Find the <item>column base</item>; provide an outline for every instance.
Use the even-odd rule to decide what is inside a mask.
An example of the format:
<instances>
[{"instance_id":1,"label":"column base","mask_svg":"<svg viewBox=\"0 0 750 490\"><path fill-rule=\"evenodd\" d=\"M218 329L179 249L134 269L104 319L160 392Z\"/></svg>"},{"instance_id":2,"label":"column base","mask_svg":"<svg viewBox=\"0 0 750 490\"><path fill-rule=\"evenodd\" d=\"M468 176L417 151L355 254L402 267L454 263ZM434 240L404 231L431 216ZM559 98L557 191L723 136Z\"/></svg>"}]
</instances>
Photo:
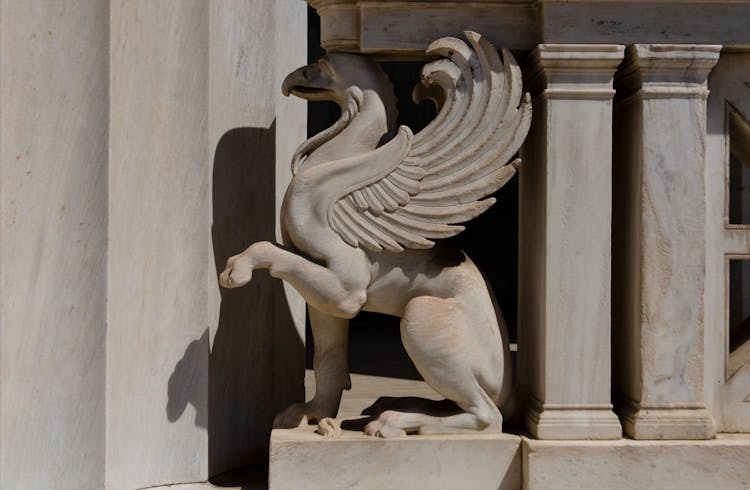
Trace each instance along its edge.
<instances>
[{"instance_id":1,"label":"column base","mask_svg":"<svg viewBox=\"0 0 750 490\"><path fill-rule=\"evenodd\" d=\"M526 425L531 435L538 439L578 440L608 440L621 438L622 430L619 419L614 413L609 405L593 406L545 406L539 402L532 402L526 417Z\"/></svg>"},{"instance_id":2,"label":"column base","mask_svg":"<svg viewBox=\"0 0 750 490\"><path fill-rule=\"evenodd\" d=\"M714 420L706 408L639 407L635 405L630 405L623 408L620 414L624 432L629 438L647 440L662 440L679 439L698 440L711 439L715 437L716 431Z\"/></svg>"}]
</instances>

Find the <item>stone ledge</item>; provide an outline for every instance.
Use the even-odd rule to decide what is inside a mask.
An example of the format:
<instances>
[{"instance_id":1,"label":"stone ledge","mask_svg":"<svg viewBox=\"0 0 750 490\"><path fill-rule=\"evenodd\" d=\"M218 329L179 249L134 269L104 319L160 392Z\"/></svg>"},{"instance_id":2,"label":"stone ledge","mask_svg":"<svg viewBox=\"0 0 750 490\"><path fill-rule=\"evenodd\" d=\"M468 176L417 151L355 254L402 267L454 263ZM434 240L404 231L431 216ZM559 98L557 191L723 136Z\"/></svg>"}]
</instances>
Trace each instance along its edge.
<instances>
[{"instance_id":1,"label":"stone ledge","mask_svg":"<svg viewBox=\"0 0 750 490\"><path fill-rule=\"evenodd\" d=\"M269 472L269 489L289 489L293 488L324 489L354 488L361 489L403 488L418 489L487 489L516 490L521 486L521 437L508 434L468 434L445 436L412 436L390 439L368 437L358 432L346 431L340 439L326 439L314 433L314 426L272 431L270 445Z\"/></svg>"},{"instance_id":2,"label":"stone ledge","mask_svg":"<svg viewBox=\"0 0 750 490\"><path fill-rule=\"evenodd\" d=\"M719 44L745 50L750 43L750 31L747 26L750 15L744 0L598 0L467 0L307 0L321 16L321 43L326 50L370 53L384 59L424 59L424 48L434 39L446 36L461 36L465 29L478 31L496 46L517 50L530 50L542 42L560 44L623 44L646 43Z\"/></svg>"},{"instance_id":3,"label":"stone ledge","mask_svg":"<svg viewBox=\"0 0 750 490\"><path fill-rule=\"evenodd\" d=\"M595 488L600 489L635 489L678 488L682 490L726 490L750 489L750 435L733 435L721 434L716 439L703 441L637 441L625 439L614 441L541 441L524 437L522 445L523 477L523 488L537 490L554 489L554 490Z\"/></svg>"}]
</instances>

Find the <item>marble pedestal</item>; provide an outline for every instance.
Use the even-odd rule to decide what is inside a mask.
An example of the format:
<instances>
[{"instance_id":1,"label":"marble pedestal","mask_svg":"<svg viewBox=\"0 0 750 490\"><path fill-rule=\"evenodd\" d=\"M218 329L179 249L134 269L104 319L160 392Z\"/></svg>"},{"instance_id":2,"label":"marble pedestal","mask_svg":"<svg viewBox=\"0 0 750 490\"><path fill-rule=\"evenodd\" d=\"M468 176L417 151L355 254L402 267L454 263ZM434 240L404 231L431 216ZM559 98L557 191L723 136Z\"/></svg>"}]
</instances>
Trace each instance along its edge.
<instances>
[{"instance_id":1,"label":"marble pedestal","mask_svg":"<svg viewBox=\"0 0 750 490\"><path fill-rule=\"evenodd\" d=\"M677 489L686 490L725 489L750 489L750 439L745 435L734 435L722 434L713 440L699 441L639 441L624 439L613 441L543 441L524 438L522 444L523 486L518 488L538 490L620 489Z\"/></svg>"},{"instance_id":2,"label":"marble pedestal","mask_svg":"<svg viewBox=\"0 0 750 490\"><path fill-rule=\"evenodd\" d=\"M618 96L614 117L613 233L612 237L614 273L612 283L616 300L612 307L613 365L618 366L614 381L616 399L625 434L636 439L711 439L715 432L715 424L704 402L704 340L718 334L705 330L706 264L706 242L705 177L707 165L705 157L707 78L719 57L720 45L663 45L637 44L629 47L615 80Z\"/></svg>"},{"instance_id":3,"label":"marble pedestal","mask_svg":"<svg viewBox=\"0 0 750 490\"><path fill-rule=\"evenodd\" d=\"M534 97L534 114L529 135L520 154L523 159L519 180L518 367L520 391L526 395L526 425L531 435L540 439L618 439L622 433L620 423L612 410L610 390L611 358L610 354L611 282L611 136L613 75L623 56L624 47L620 45L557 45L541 44L529 55L525 69L525 84Z\"/></svg>"},{"instance_id":4,"label":"marble pedestal","mask_svg":"<svg viewBox=\"0 0 750 490\"><path fill-rule=\"evenodd\" d=\"M314 432L314 425L295 429L272 431L270 445L269 490L297 488L316 489L352 488L361 489L403 488L418 489L494 489L509 490L521 488L521 437L508 434L469 434L446 436L410 436L402 438L386 439L368 437L358 432L348 431L339 439L326 439Z\"/></svg>"}]
</instances>

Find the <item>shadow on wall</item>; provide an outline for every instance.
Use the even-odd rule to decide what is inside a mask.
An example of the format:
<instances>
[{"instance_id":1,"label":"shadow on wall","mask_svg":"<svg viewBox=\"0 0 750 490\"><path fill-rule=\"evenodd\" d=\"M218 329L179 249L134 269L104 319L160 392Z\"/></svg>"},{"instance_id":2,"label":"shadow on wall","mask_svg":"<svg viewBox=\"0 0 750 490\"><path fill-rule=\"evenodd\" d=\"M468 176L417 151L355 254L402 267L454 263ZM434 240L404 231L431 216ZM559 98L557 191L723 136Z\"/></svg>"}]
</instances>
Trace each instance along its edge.
<instances>
[{"instance_id":1,"label":"shadow on wall","mask_svg":"<svg viewBox=\"0 0 750 490\"><path fill-rule=\"evenodd\" d=\"M233 470L267 463L269 439L273 418L277 412L304 397L304 346L295 329L281 282L270 277L266 271L256 271L249 286L229 290L220 287L221 301L218 324L209 356L207 380L199 374L200 363L209 349L209 331L189 344L170 378L168 389L167 417L173 423L182 416L188 403L196 408L196 425L208 429L209 475L213 476ZM253 242L264 240L275 241L275 122L268 128L236 128L224 133L216 148L213 171L213 216L212 235L216 282L228 258L242 251Z\"/></svg>"},{"instance_id":2,"label":"shadow on wall","mask_svg":"<svg viewBox=\"0 0 750 490\"><path fill-rule=\"evenodd\" d=\"M221 303L218 327L213 343L209 365L209 475L216 475L234 469L257 464L265 465L268 457L268 442L273 419L276 413L290 404L304 398L303 374L304 348L292 321L281 281L271 278L265 270L256 272L249 286L229 290L221 288ZM254 241L275 240L275 176L276 168L275 139L276 121L268 128L236 128L224 134L217 145L213 171L213 216L212 237L216 271L221 271L229 257L242 251Z\"/></svg>"},{"instance_id":3,"label":"shadow on wall","mask_svg":"<svg viewBox=\"0 0 750 490\"><path fill-rule=\"evenodd\" d=\"M209 332L208 327L200 338L189 343L182 357L175 366L168 382L168 400L166 411L168 420L173 423L181 418L189 404L193 406L195 413L195 418L194 422L196 426L206 429L208 416L207 411L206 394L203 389L207 384L207 375L206 370L201 368L209 352Z\"/></svg>"}]
</instances>

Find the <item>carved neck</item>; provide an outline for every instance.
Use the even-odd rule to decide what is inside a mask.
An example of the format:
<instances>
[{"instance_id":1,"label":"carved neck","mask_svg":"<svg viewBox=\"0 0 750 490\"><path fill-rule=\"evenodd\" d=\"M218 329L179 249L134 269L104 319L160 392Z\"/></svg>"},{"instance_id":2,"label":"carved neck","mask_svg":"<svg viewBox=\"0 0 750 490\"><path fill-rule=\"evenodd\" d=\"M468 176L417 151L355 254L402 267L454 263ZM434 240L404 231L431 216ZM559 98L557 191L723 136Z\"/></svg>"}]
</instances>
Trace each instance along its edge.
<instances>
[{"instance_id":1,"label":"carved neck","mask_svg":"<svg viewBox=\"0 0 750 490\"><path fill-rule=\"evenodd\" d=\"M376 148L383 138L389 134L388 113L388 108L380 95L376 91L368 90L363 92L363 100L358 112L351 121L341 132L339 136L320 147L322 151L326 146L339 147L346 152L349 148L348 156L361 153L361 151L351 152L355 149L366 151L370 151Z\"/></svg>"},{"instance_id":2,"label":"carved neck","mask_svg":"<svg viewBox=\"0 0 750 490\"><path fill-rule=\"evenodd\" d=\"M368 152L376 148L395 132L395 98L391 91L368 89L362 91L356 88L350 90L344 102L340 104L342 112L341 117L334 125L309 139L298 148L293 161L293 172L299 166L306 168L320 164Z\"/></svg>"}]
</instances>

